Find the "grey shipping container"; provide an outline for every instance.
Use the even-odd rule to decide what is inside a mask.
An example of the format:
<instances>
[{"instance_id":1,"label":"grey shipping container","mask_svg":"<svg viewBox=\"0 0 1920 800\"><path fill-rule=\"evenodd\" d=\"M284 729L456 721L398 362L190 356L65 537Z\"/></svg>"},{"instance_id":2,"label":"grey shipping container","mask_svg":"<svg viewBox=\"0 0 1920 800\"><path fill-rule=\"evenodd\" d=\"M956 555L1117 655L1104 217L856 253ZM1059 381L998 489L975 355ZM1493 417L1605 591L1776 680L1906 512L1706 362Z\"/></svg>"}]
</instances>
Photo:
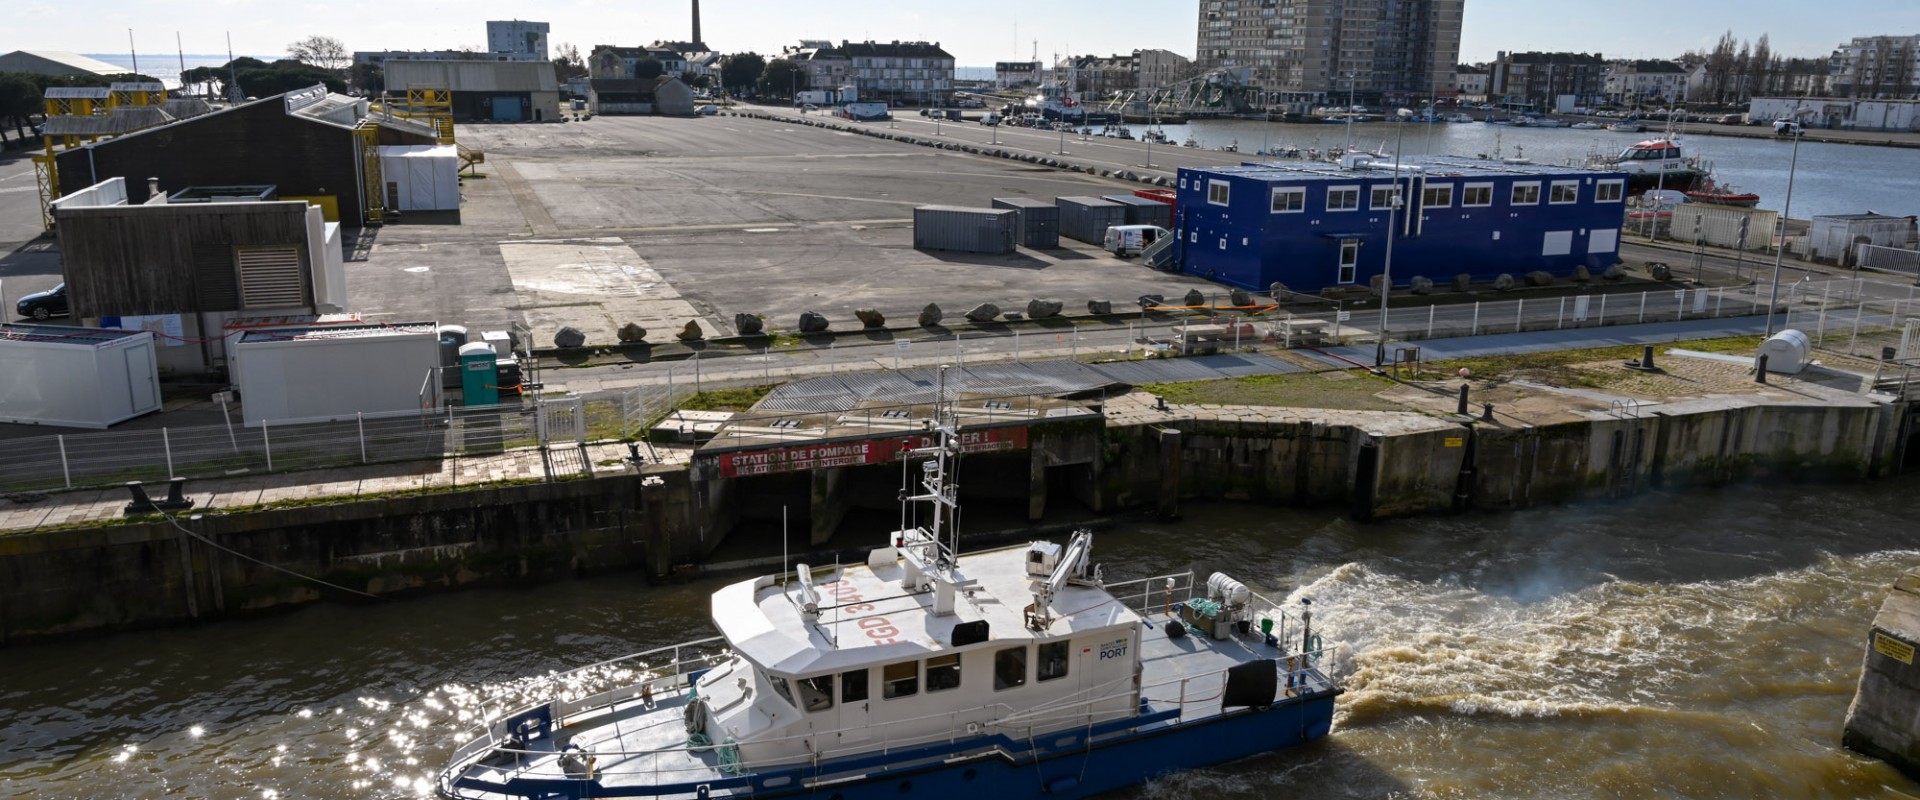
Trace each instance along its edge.
<instances>
[{"instance_id":1,"label":"grey shipping container","mask_svg":"<svg viewBox=\"0 0 1920 800\"><path fill-rule=\"evenodd\" d=\"M1096 245L1102 245L1107 227L1128 224L1126 206L1096 197L1077 196L1056 198L1060 211L1060 236Z\"/></svg>"},{"instance_id":2,"label":"grey shipping container","mask_svg":"<svg viewBox=\"0 0 1920 800\"><path fill-rule=\"evenodd\" d=\"M1133 195L1111 195L1103 198L1120 204L1126 207L1127 225L1154 225L1171 230L1172 205Z\"/></svg>"},{"instance_id":3,"label":"grey shipping container","mask_svg":"<svg viewBox=\"0 0 1920 800\"><path fill-rule=\"evenodd\" d=\"M1049 202L1031 198L1014 197L993 199L993 208L1015 210L1019 215L1019 244L1026 247L1047 249L1058 247L1060 214L1057 206Z\"/></svg>"},{"instance_id":4,"label":"grey shipping container","mask_svg":"<svg viewBox=\"0 0 1920 800\"><path fill-rule=\"evenodd\" d=\"M1014 251L1018 212L1005 209L990 209L943 206L924 206L914 209L914 247L918 249L993 254L1006 254Z\"/></svg>"}]
</instances>

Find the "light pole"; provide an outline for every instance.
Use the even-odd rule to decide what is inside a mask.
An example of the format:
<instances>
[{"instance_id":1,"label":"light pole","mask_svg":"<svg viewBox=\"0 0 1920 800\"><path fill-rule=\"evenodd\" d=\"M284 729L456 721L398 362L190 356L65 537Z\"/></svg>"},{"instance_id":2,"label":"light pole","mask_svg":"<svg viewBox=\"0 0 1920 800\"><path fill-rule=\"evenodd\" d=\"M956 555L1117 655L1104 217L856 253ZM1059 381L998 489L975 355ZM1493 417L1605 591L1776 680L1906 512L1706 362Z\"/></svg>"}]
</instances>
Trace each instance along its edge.
<instances>
[{"instance_id":1,"label":"light pole","mask_svg":"<svg viewBox=\"0 0 1920 800\"><path fill-rule=\"evenodd\" d=\"M1804 108L1796 108L1792 116L1795 126L1794 137L1786 195L1780 217L1780 240L1776 248L1766 322L1765 334L1769 339L1774 333L1774 316L1777 303L1784 251L1787 244L1787 228L1795 176L1797 169L1797 151L1804 129L1800 122Z\"/></svg>"},{"instance_id":2,"label":"light pole","mask_svg":"<svg viewBox=\"0 0 1920 800\"><path fill-rule=\"evenodd\" d=\"M1396 112L1401 124L1397 135L1387 236L1380 299L1380 315L1377 339L1375 368L1379 369L1384 366L1385 348L1388 337L1388 311L1392 284L1391 273L1393 246L1396 230L1395 211L1401 208L1403 200L1400 179L1401 151L1406 123L1412 114L1411 109L1401 108Z\"/></svg>"},{"instance_id":3,"label":"light pole","mask_svg":"<svg viewBox=\"0 0 1920 800\"><path fill-rule=\"evenodd\" d=\"M1346 110L1346 143L1342 155L1352 151L1352 139L1354 119L1353 105L1354 107L1355 82L1357 75L1357 71L1349 71L1347 75L1349 82L1349 104Z\"/></svg>"}]
</instances>

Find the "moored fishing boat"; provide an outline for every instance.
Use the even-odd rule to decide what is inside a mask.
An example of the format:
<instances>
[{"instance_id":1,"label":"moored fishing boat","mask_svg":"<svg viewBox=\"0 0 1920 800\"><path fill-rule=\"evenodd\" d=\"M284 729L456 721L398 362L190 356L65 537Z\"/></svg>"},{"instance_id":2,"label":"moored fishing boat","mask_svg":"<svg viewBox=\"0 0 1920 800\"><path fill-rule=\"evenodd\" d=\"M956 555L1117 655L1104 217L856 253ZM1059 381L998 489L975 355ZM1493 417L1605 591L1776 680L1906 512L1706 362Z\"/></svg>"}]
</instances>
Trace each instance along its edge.
<instances>
[{"instance_id":1,"label":"moored fishing boat","mask_svg":"<svg viewBox=\"0 0 1920 800\"><path fill-rule=\"evenodd\" d=\"M1710 174L1710 167L1689 151L1675 137L1665 136L1635 143L1613 156L1591 155L1586 164L1589 168L1617 170L1628 173L1628 194L1635 194L1652 189L1669 189L1685 192L1699 188Z\"/></svg>"},{"instance_id":2,"label":"moored fishing boat","mask_svg":"<svg viewBox=\"0 0 1920 800\"><path fill-rule=\"evenodd\" d=\"M1172 771L1216 764L1309 741L1328 734L1338 687L1322 664L1326 654L1303 597L1294 613L1219 572L1198 587L1191 571L1113 583L1092 557L1093 533L1080 530L1064 545L1047 542L963 554L958 552L956 464L964 435L954 401L946 401L920 431L902 433L902 523L860 564L814 569L807 566L726 586L712 596L713 622L721 636L582 667L553 681L569 690L488 718L439 775L438 791L448 798L669 797L673 798L814 797L835 800L894 797L1073 798L1120 788Z\"/></svg>"}]
</instances>

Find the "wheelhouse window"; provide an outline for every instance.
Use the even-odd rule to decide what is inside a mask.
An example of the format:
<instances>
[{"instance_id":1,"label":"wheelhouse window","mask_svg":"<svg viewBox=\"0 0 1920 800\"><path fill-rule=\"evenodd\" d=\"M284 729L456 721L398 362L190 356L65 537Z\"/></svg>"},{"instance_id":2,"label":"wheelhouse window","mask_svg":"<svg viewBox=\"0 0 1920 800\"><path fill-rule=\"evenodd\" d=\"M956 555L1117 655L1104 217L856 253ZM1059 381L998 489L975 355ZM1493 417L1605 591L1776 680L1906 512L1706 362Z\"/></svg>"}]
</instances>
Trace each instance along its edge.
<instances>
[{"instance_id":1,"label":"wheelhouse window","mask_svg":"<svg viewBox=\"0 0 1920 800\"><path fill-rule=\"evenodd\" d=\"M1069 644L1066 640L1040 644L1037 649L1037 681L1044 682L1064 677L1068 674L1069 664Z\"/></svg>"},{"instance_id":2,"label":"wheelhouse window","mask_svg":"<svg viewBox=\"0 0 1920 800\"><path fill-rule=\"evenodd\" d=\"M1578 198L1578 180L1554 181L1550 184L1549 204L1570 204L1576 202Z\"/></svg>"},{"instance_id":3,"label":"wheelhouse window","mask_svg":"<svg viewBox=\"0 0 1920 800\"><path fill-rule=\"evenodd\" d=\"M833 675L825 675L799 679L798 684L802 710L810 712L826 710L833 708Z\"/></svg>"},{"instance_id":4,"label":"wheelhouse window","mask_svg":"<svg viewBox=\"0 0 1920 800\"><path fill-rule=\"evenodd\" d=\"M788 705L798 707L786 679L763 671L761 676Z\"/></svg>"},{"instance_id":5,"label":"wheelhouse window","mask_svg":"<svg viewBox=\"0 0 1920 800\"><path fill-rule=\"evenodd\" d=\"M1447 208L1452 206L1453 186L1444 184L1442 185L1426 185L1422 193L1422 208Z\"/></svg>"},{"instance_id":6,"label":"wheelhouse window","mask_svg":"<svg viewBox=\"0 0 1920 800\"><path fill-rule=\"evenodd\" d=\"M1493 189L1493 183L1481 183L1479 184L1468 184L1463 187L1462 194L1462 207L1487 207L1492 205Z\"/></svg>"},{"instance_id":7,"label":"wheelhouse window","mask_svg":"<svg viewBox=\"0 0 1920 800\"><path fill-rule=\"evenodd\" d=\"M1271 213L1299 213L1304 211L1305 187L1287 187L1273 189L1271 208Z\"/></svg>"},{"instance_id":8,"label":"wheelhouse window","mask_svg":"<svg viewBox=\"0 0 1920 800\"><path fill-rule=\"evenodd\" d=\"M1359 209L1360 190L1358 186L1338 186L1328 188L1327 195L1327 211L1349 211Z\"/></svg>"},{"instance_id":9,"label":"wheelhouse window","mask_svg":"<svg viewBox=\"0 0 1920 800\"><path fill-rule=\"evenodd\" d=\"M961 683L961 655L956 653L932 657L926 660L926 677L928 692L940 691L958 687Z\"/></svg>"},{"instance_id":10,"label":"wheelhouse window","mask_svg":"<svg viewBox=\"0 0 1920 800\"><path fill-rule=\"evenodd\" d=\"M1023 646L999 650L995 655L994 676L994 689L1001 690L1023 686L1027 680L1027 648Z\"/></svg>"},{"instance_id":11,"label":"wheelhouse window","mask_svg":"<svg viewBox=\"0 0 1920 800\"><path fill-rule=\"evenodd\" d=\"M867 700L869 696L868 678L869 672L865 669L841 672L841 700L845 703L861 702Z\"/></svg>"},{"instance_id":12,"label":"wheelhouse window","mask_svg":"<svg viewBox=\"0 0 1920 800\"><path fill-rule=\"evenodd\" d=\"M1599 181L1596 185L1595 201L1603 203L1621 202L1624 190L1624 182L1619 180Z\"/></svg>"},{"instance_id":13,"label":"wheelhouse window","mask_svg":"<svg viewBox=\"0 0 1920 800\"><path fill-rule=\"evenodd\" d=\"M1208 180L1208 204L1225 206L1229 204L1230 192L1230 184L1224 181L1214 180Z\"/></svg>"},{"instance_id":14,"label":"wheelhouse window","mask_svg":"<svg viewBox=\"0 0 1920 800\"><path fill-rule=\"evenodd\" d=\"M1536 182L1513 183L1510 203L1514 205L1535 205L1539 203L1540 183Z\"/></svg>"},{"instance_id":15,"label":"wheelhouse window","mask_svg":"<svg viewBox=\"0 0 1920 800\"><path fill-rule=\"evenodd\" d=\"M918 693L919 681L919 661L913 661L884 665L883 670L883 698L890 699L911 696Z\"/></svg>"}]
</instances>

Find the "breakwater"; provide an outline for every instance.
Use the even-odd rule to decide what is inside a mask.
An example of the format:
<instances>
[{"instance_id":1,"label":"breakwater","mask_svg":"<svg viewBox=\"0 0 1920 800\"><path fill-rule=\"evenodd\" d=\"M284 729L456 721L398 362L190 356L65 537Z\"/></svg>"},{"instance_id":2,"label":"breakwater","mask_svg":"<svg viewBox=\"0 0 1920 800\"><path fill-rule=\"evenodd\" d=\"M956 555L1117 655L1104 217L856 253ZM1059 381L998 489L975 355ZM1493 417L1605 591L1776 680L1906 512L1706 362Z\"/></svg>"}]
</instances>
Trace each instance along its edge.
<instances>
[{"instance_id":1,"label":"breakwater","mask_svg":"<svg viewBox=\"0 0 1920 800\"><path fill-rule=\"evenodd\" d=\"M1065 503L1103 514L1133 510L1177 517L1187 502L1224 500L1299 507L1344 507L1356 519L1373 520L1474 510L1502 511L1750 481L1855 483L1911 470L1920 451L1914 405L1868 400L1703 400L1669 404L1654 412L1538 425L1394 412L1211 406L1158 408L1146 394L1107 399L1100 419L1031 423L1026 448L973 457L971 504L1040 523ZM483 586L521 586L597 573L638 570L661 576L707 561L741 521L790 508L817 553L850 510L891 505L899 467L881 464L756 477L725 477L697 453L691 467L650 466L593 478L259 510L0 536L0 643L15 644L100 630L163 626L268 613L322 600L351 602Z\"/></svg>"}]
</instances>

